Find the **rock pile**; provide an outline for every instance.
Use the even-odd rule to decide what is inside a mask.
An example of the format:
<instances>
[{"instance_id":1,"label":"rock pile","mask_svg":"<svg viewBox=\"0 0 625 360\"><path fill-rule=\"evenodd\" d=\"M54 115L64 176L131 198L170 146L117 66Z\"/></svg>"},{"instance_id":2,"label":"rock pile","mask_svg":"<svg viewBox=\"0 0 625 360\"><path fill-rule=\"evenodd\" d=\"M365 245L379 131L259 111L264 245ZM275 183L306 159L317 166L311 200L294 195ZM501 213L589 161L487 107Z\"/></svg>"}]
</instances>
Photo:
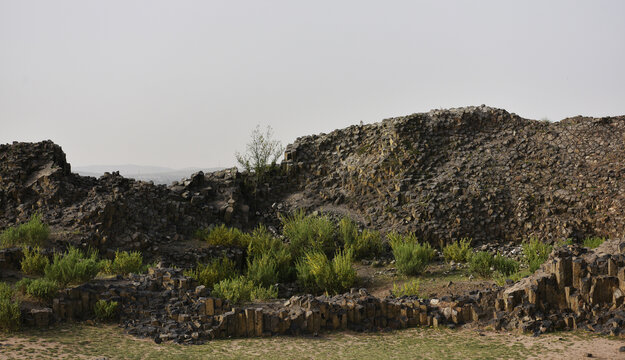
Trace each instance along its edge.
<instances>
[{"instance_id":1,"label":"rock pile","mask_svg":"<svg viewBox=\"0 0 625 360\"><path fill-rule=\"evenodd\" d=\"M527 332L541 333L556 330L583 328L611 335L620 335L625 321L625 253L625 241L608 241L595 251L588 251L577 246L570 246L554 250L549 259L535 274L502 291L495 305L496 312L495 316L497 327L517 328Z\"/></svg>"}]
</instances>

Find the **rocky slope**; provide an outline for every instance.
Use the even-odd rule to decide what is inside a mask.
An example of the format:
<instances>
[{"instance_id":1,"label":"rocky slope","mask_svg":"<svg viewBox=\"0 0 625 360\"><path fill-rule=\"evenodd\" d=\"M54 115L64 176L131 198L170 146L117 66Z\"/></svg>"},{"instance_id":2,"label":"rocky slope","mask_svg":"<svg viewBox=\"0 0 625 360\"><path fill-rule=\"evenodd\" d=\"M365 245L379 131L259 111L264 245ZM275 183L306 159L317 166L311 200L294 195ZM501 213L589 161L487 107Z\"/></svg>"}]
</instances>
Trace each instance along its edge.
<instances>
[{"instance_id":1,"label":"rocky slope","mask_svg":"<svg viewBox=\"0 0 625 360\"><path fill-rule=\"evenodd\" d=\"M502 110L482 106L437 111L384 120L376 124L350 127L329 133L299 138L287 147L281 173L277 173L253 195L246 185L249 175L230 169L207 174L200 173L168 187L124 178L113 172L98 179L73 174L61 148L49 141L0 145L0 229L25 221L35 212L40 212L60 238L104 249L140 249L148 253L158 253L160 244L173 243L188 237L198 228L221 222L249 229L258 222L277 223L275 214L299 207L347 214L367 226L381 230L415 231L420 237L436 244L461 237L471 237L476 241L519 241L530 236L538 236L548 240L595 235L621 238L624 229L625 117L566 119L556 123L528 120Z\"/></svg>"}]
</instances>

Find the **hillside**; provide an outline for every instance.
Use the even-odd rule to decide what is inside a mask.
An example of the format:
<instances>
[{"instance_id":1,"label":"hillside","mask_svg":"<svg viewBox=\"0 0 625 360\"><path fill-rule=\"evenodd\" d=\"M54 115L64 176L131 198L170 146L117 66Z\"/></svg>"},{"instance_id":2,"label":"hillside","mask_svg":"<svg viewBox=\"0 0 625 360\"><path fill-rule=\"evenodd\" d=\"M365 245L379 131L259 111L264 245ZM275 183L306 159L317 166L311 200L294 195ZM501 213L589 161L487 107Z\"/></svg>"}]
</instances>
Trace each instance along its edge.
<instances>
[{"instance_id":1,"label":"hillside","mask_svg":"<svg viewBox=\"0 0 625 360\"><path fill-rule=\"evenodd\" d=\"M525 119L502 110L482 106L428 112L384 120L375 124L349 127L329 133L302 137L287 146L282 174L277 174L253 196L244 184L249 175L230 169L205 174L200 172L187 180L170 186L157 185L125 178L115 173L97 179L73 174L61 148L49 141L37 143L15 143L0 146L0 229L22 222L37 210L56 230L68 232L68 238L100 247L138 248L149 252L157 244L188 236L198 228L221 222L248 229L260 221L277 224L276 213L301 208L347 214L365 226L384 231L409 230L434 243L465 237L480 241L519 241L533 235L550 240L595 235L620 238L623 234L624 153L625 117L593 118L576 117L553 123Z\"/></svg>"}]
</instances>

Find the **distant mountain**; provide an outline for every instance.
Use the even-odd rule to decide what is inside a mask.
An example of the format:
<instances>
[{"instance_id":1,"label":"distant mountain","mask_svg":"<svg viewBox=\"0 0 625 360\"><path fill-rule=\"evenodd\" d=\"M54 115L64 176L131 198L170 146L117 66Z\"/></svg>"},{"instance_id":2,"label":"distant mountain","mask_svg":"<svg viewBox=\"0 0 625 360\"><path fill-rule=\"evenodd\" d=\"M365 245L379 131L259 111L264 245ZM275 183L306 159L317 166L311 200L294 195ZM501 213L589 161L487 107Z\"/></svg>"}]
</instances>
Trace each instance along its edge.
<instances>
[{"instance_id":1,"label":"distant mountain","mask_svg":"<svg viewBox=\"0 0 625 360\"><path fill-rule=\"evenodd\" d=\"M180 169L166 168L168 167L147 166L128 164L123 165L101 165L79 166L72 167L73 171L81 175L86 176L100 177L106 172L111 172L118 171L124 177L145 181L152 181L156 184L168 184L188 177L192 174L199 171L210 172L223 169L222 167L206 168L192 167Z\"/></svg>"}]
</instances>

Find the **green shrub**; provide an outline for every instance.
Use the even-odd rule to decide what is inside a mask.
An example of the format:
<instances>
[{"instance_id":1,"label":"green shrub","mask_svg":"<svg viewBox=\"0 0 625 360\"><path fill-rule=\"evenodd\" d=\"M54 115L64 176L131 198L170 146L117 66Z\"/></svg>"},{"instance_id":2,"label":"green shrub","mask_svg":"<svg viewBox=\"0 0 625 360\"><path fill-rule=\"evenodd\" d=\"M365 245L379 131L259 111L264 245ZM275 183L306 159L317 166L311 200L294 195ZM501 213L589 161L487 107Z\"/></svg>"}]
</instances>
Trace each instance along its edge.
<instances>
[{"instance_id":1,"label":"green shrub","mask_svg":"<svg viewBox=\"0 0 625 360\"><path fill-rule=\"evenodd\" d=\"M315 292L324 291L330 293L338 293L347 290L355 284L356 280L356 272L352 265L353 256L351 250L337 252L331 262L324 253L319 251L312 251L305 253L303 257L296 263L296 269L299 283L308 290Z\"/></svg>"},{"instance_id":2,"label":"green shrub","mask_svg":"<svg viewBox=\"0 0 625 360\"><path fill-rule=\"evenodd\" d=\"M26 290L28 286L33 280L34 279L24 277L14 284L14 290L23 294L26 294Z\"/></svg>"},{"instance_id":3,"label":"green shrub","mask_svg":"<svg viewBox=\"0 0 625 360\"><path fill-rule=\"evenodd\" d=\"M292 279L293 273L292 259L288 248L281 240L274 237L263 225L259 225L250 235L248 249L248 272L250 262L257 263L252 266L261 265L262 261L266 264L270 261L275 264L276 277L277 281L288 281ZM252 279L257 279L257 276L248 273Z\"/></svg>"},{"instance_id":4,"label":"green shrub","mask_svg":"<svg viewBox=\"0 0 625 360\"><path fill-rule=\"evenodd\" d=\"M423 272L435 254L435 250L431 247L429 243L418 243L416 236L413 234L402 236L396 233L391 233L387 235L392 249L398 271L406 275L417 275Z\"/></svg>"},{"instance_id":5,"label":"green shrub","mask_svg":"<svg viewBox=\"0 0 625 360\"><path fill-rule=\"evenodd\" d=\"M40 278L29 281L25 289L25 293L29 295L40 299L47 300L52 299L56 294L59 288L58 284L54 281L44 278Z\"/></svg>"},{"instance_id":6,"label":"green shrub","mask_svg":"<svg viewBox=\"0 0 625 360\"><path fill-rule=\"evenodd\" d=\"M0 282L0 299L11 299L14 293L13 289L8 283L4 282Z\"/></svg>"},{"instance_id":7,"label":"green shrub","mask_svg":"<svg viewBox=\"0 0 625 360\"><path fill-rule=\"evenodd\" d=\"M13 301L12 299L14 292L10 285L4 282L0 282L0 331L13 331L18 329L20 324L20 304L18 300Z\"/></svg>"},{"instance_id":8,"label":"green shrub","mask_svg":"<svg viewBox=\"0 0 625 360\"><path fill-rule=\"evenodd\" d=\"M267 288L260 286L256 286L253 290L252 288L251 296L251 300L261 300L276 299L278 296L278 289L274 286L272 285Z\"/></svg>"},{"instance_id":9,"label":"green shrub","mask_svg":"<svg viewBox=\"0 0 625 360\"><path fill-rule=\"evenodd\" d=\"M344 217L339 221L338 228L338 233L339 239L343 245L346 247L355 242L358 235L358 228L355 222L353 222L349 217Z\"/></svg>"},{"instance_id":10,"label":"green shrub","mask_svg":"<svg viewBox=\"0 0 625 360\"><path fill-rule=\"evenodd\" d=\"M101 268L104 273L124 275L131 273L140 273L144 271L143 260L141 253L137 251L130 252L126 251L116 251L114 261L106 260L101 261Z\"/></svg>"},{"instance_id":11,"label":"green shrub","mask_svg":"<svg viewBox=\"0 0 625 360\"><path fill-rule=\"evenodd\" d=\"M39 247L30 248L25 246L23 250L24 256L21 262L21 268L24 273L32 275L36 274L41 276L44 272L45 268L49 263L49 260L46 256L42 254Z\"/></svg>"},{"instance_id":12,"label":"green shrub","mask_svg":"<svg viewBox=\"0 0 625 360\"><path fill-rule=\"evenodd\" d=\"M283 225L283 233L290 242L289 248L293 259L298 259L306 252L311 250L316 251L320 251L328 255L332 254L336 248L334 240L335 236L335 227L331 220L326 216L305 215L304 210L300 210L289 216L280 217Z\"/></svg>"},{"instance_id":13,"label":"green shrub","mask_svg":"<svg viewBox=\"0 0 625 360\"><path fill-rule=\"evenodd\" d=\"M101 321L107 321L111 320L117 316L118 312L118 302L114 301L99 300L95 303L93 308L96 318Z\"/></svg>"},{"instance_id":14,"label":"green shrub","mask_svg":"<svg viewBox=\"0 0 625 360\"><path fill-rule=\"evenodd\" d=\"M502 286L506 285L506 280L511 280L514 282L516 282L523 278L524 278L532 274L529 270L530 269L524 269L526 270L521 270L514 273L508 276L505 275L500 273L496 276L494 278L495 282L500 286Z\"/></svg>"},{"instance_id":15,"label":"green shrub","mask_svg":"<svg viewBox=\"0 0 625 360\"><path fill-rule=\"evenodd\" d=\"M356 259L368 258L372 258L380 255L383 250L383 246L379 232L366 229L361 233L356 235L356 236L352 243L347 243L345 246L346 249L352 249Z\"/></svg>"},{"instance_id":16,"label":"green shrub","mask_svg":"<svg viewBox=\"0 0 625 360\"><path fill-rule=\"evenodd\" d=\"M247 277L256 284L265 286L269 286L279 282L279 278L277 270L277 260L270 254L263 254L265 255L253 257L253 260L248 259L247 264Z\"/></svg>"},{"instance_id":17,"label":"green shrub","mask_svg":"<svg viewBox=\"0 0 625 360\"><path fill-rule=\"evenodd\" d=\"M209 231L205 238L208 244L215 246L220 246L235 247L244 248L248 246L249 237L238 229L234 228L229 228L222 224L222 225L215 227Z\"/></svg>"},{"instance_id":18,"label":"green shrub","mask_svg":"<svg viewBox=\"0 0 625 360\"><path fill-rule=\"evenodd\" d=\"M41 222L41 216L38 214L34 214L28 222L7 229L0 233L0 247L5 248L15 246L42 246L49 236L50 231L48 226Z\"/></svg>"},{"instance_id":19,"label":"green shrub","mask_svg":"<svg viewBox=\"0 0 625 360\"><path fill-rule=\"evenodd\" d=\"M226 299L235 303L238 303L251 300L251 294L255 287L254 283L250 280L243 276L235 278L225 279L214 285L212 295L218 297Z\"/></svg>"},{"instance_id":20,"label":"green shrub","mask_svg":"<svg viewBox=\"0 0 625 360\"><path fill-rule=\"evenodd\" d=\"M0 331L13 331L19 329L21 312L20 311L20 304L18 300L14 301L9 298L0 298Z\"/></svg>"},{"instance_id":21,"label":"green shrub","mask_svg":"<svg viewBox=\"0 0 625 360\"><path fill-rule=\"evenodd\" d=\"M212 287L217 283L225 279L233 277L237 275L238 271L234 262L226 257L214 260L206 264L200 264L199 262L195 269L186 270L183 275L196 279L201 284L207 287Z\"/></svg>"},{"instance_id":22,"label":"green shrub","mask_svg":"<svg viewBox=\"0 0 625 360\"><path fill-rule=\"evenodd\" d=\"M483 277L487 277L490 276L494 258L492 254L485 251L481 251L474 254L470 257L469 264L469 270L474 273Z\"/></svg>"},{"instance_id":23,"label":"green shrub","mask_svg":"<svg viewBox=\"0 0 625 360\"><path fill-rule=\"evenodd\" d=\"M589 248L593 249L596 248L602 244L606 240L605 238L597 237L590 237L583 240L583 246Z\"/></svg>"},{"instance_id":24,"label":"green shrub","mask_svg":"<svg viewBox=\"0 0 625 360\"><path fill-rule=\"evenodd\" d=\"M413 280L404 283L400 286L393 282L393 289L391 290L391 294L396 297L409 296L419 296L419 290L420 284L418 280L413 279Z\"/></svg>"},{"instance_id":25,"label":"green shrub","mask_svg":"<svg viewBox=\"0 0 625 360\"><path fill-rule=\"evenodd\" d=\"M522 248L524 256L524 262L528 265L529 269L532 273L536 271L547 259L552 250L552 246L548 244L542 242L536 238L530 238L529 241L522 242Z\"/></svg>"},{"instance_id":26,"label":"green shrub","mask_svg":"<svg viewBox=\"0 0 625 360\"><path fill-rule=\"evenodd\" d=\"M493 268L501 273L505 276L510 276L515 273L519 271L519 263L513 259L497 254L493 259L492 264Z\"/></svg>"},{"instance_id":27,"label":"green shrub","mask_svg":"<svg viewBox=\"0 0 625 360\"><path fill-rule=\"evenodd\" d=\"M472 239L468 238L464 238L459 241L455 241L448 245L443 248L443 255L447 261L462 262L467 262L471 256L472 250L471 245Z\"/></svg>"},{"instance_id":28,"label":"green shrub","mask_svg":"<svg viewBox=\"0 0 625 360\"><path fill-rule=\"evenodd\" d=\"M76 284L88 281L94 278L100 270L100 265L97 259L97 252L92 252L87 256L77 248L71 247L63 255L55 254L52 263L46 266L44 272L47 279L55 281L63 287L69 284Z\"/></svg>"}]
</instances>

